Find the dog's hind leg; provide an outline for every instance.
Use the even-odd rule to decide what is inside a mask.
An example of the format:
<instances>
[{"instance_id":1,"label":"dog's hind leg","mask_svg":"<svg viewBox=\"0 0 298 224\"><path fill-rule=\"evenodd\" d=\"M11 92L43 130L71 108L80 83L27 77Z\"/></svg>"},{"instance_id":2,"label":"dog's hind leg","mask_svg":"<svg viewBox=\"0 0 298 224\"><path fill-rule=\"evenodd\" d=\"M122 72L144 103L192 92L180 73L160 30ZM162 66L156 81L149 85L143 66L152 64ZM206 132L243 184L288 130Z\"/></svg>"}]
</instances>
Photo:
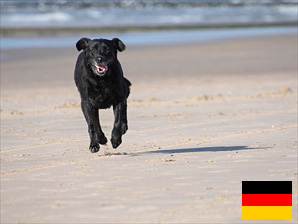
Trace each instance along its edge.
<instances>
[{"instance_id":1,"label":"dog's hind leg","mask_svg":"<svg viewBox=\"0 0 298 224\"><path fill-rule=\"evenodd\" d=\"M90 138L90 145L89 150L93 153L98 152L100 147L99 148L99 144L106 144L107 142L107 140L101 128L99 121L99 114L97 109L92 107L91 104L85 101L82 101L81 105L82 109L84 115L88 126L88 130Z\"/></svg>"}]
</instances>

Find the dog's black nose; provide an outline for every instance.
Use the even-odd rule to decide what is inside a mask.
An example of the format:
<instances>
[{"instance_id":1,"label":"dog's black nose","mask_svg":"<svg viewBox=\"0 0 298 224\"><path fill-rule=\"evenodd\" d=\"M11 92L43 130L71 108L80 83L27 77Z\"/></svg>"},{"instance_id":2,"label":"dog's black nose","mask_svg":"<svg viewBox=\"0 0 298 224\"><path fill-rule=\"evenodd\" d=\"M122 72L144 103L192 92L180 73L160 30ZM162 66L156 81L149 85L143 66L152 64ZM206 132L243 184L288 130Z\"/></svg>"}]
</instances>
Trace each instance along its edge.
<instances>
[{"instance_id":1,"label":"dog's black nose","mask_svg":"<svg viewBox=\"0 0 298 224\"><path fill-rule=\"evenodd\" d=\"M98 62L102 61L102 57L97 57Z\"/></svg>"}]
</instances>

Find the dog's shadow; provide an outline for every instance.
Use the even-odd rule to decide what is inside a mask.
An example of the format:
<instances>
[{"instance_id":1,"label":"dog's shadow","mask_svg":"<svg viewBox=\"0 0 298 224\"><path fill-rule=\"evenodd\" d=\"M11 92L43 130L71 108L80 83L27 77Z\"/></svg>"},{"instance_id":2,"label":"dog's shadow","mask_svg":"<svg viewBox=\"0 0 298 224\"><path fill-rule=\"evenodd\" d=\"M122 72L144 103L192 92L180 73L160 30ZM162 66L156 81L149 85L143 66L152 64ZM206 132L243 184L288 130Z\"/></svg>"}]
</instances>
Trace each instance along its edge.
<instances>
[{"instance_id":1,"label":"dog's shadow","mask_svg":"<svg viewBox=\"0 0 298 224\"><path fill-rule=\"evenodd\" d=\"M123 152L107 153L104 155L102 156L113 156L122 155L135 156L139 156L149 154L172 154L187 153L191 153L210 152L214 152L233 151L249 150L258 149L264 149L269 147L253 148L255 147L241 146L218 146L216 147L211 147L193 148L189 148L171 149L167 149L161 150L163 149L147 151L142 152L130 153Z\"/></svg>"},{"instance_id":2,"label":"dog's shadow","mask_svg":"<svg viewBox=\"0 0 298 224\"><path fill-rule=\"evenodd\" d=\"M194 148L190 148L172 149L159 150L155 150L143 152L139 153L142 154L160 154L158 153L166 154L170 154L187 153L206 152L213 152L228 151L232 151L247 150L256 149L258 148L253 148L246 146L220 146L216 147L210 147Z\"/></svg>"}]
</instances>

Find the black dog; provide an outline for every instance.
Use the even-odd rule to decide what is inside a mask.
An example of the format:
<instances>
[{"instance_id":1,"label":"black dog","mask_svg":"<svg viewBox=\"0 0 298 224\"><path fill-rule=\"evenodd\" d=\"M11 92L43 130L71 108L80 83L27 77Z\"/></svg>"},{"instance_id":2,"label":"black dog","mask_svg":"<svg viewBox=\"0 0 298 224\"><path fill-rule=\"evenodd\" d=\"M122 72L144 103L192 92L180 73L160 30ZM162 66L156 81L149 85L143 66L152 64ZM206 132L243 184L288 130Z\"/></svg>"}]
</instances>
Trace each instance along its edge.
<instances>
[{"instance_id":1,"label":"black dog","mask_svg":"<svg viewBox=\"0 0 298 224\"><path fill-rule=\"evenodd\" d=\"M126 47L122 41L116 38L111 40L101 39L97 39L91 40L87 38L82 38L77 42L76 47L78 51L84 50L78 57L76 64L74 75L75 82L81 97L81 107L88 125L88 130L90 137L90 151L94 153L99 151L99 144L106 144L107 140L100 126L98 109L106 109L113 106L114 116L115 117L111 140L113 148L117 148L122 143L122 135L125 134L128 128L127 121L127 99L129 95L131 85L130 81L124 78L122 69L117 57L117 51L121 52L125 50Z\"/></svg>"}]
</instances>

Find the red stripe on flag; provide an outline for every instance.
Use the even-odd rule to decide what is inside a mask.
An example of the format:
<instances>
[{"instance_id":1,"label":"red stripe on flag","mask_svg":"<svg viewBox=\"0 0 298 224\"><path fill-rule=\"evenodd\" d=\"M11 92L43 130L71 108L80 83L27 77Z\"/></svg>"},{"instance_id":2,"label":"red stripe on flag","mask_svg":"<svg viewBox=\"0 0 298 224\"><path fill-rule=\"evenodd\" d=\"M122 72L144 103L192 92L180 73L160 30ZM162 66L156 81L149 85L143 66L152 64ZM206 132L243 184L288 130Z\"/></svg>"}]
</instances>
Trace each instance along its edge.
<instances>
[{"instance_id":1,"label":"red stripe on flag","mask_svg":"<svg viewBox=\"0 0 298 224\"><path fill-rule=\"evenodd\" d=\"M242 206L292 206L292 194L242 194Z\"/></svg>"}]
</instances>

